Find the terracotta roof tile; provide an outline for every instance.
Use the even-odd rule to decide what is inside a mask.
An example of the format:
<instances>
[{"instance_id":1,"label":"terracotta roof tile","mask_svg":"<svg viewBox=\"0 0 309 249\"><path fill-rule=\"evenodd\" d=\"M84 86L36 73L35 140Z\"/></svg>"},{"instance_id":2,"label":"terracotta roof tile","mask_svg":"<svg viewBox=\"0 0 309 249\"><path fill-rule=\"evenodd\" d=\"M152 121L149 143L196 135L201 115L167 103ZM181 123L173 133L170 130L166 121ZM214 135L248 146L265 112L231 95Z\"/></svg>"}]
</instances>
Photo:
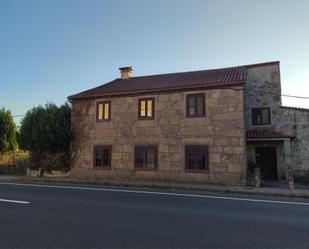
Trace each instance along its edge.
<instances>
[{"instance_id":1,"label":"terracotta roof tile","mask_svg":"<svg viewBox=\"0 0 309 249\"><path fill-rule=\"evenodd\" d=\"M275 131L268 129L264 129L262 130L250 130L246 132L246 138L251 140L268 139L289 138L291 138L291 136L286 135L280 132Z\"/></svg>"},{"instance_id":2,"label":"terracotta roof tile","mask_svg":"<svg viewBox=\"0 0 309 249\"><path fill-rule=\"evenodd\" d=\"M300 111L307 111L308 113L309 109L305 108L296 107L282 106L281 107L281 108L293 110Z\"/></svg>"},{"instance_id":3,"label":"terracotta roof tile","mask_svg":"<svg viewBox=\"0 0 309 249\"><path fill-rule=\"evenodd\" d=\"M161 91L180 90L188 88L209 87L214 87L219 88L227 85L229 86L243 84L245 81L245 74L246 66L240 66L238 67L234 67L218 69L176 73L153 75L148 76L134 77L127 79L116 79L108 83L80 93L68 97L69 100L87 98L91 98L105 96L121 95L141 93L148 93Z\"/></svg>"}]
</instances>

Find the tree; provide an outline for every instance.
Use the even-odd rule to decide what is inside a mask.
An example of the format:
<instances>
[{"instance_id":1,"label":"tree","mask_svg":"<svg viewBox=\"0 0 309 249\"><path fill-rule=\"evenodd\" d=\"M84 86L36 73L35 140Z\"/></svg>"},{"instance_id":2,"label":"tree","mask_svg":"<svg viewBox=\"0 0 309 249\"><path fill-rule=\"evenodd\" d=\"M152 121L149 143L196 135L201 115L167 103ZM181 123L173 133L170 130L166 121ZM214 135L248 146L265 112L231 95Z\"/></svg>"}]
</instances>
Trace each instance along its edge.
<instances>
[{"instance_id":1,"label":"tree","mask_svg":"<svg viewBox=\"0 0 309 249\"><path fill-rule=\"evenodd\" d=\"M17 147L16 134L16 126L13 119L11 112L3 108L1 109L0 110L0 152L11 151L16 149Z\"/></svg>"},{"instance_id":2,"label":"tree","mask_svg":"<svg viewBox=\"0 0 309 249\"><path fill-rule=\"evenodd\" d=\"M44 106L35 107L28 111L22 121L19 133L20 147L23 149L30 151L31 155L30 160L34 164L34 168L43 167L41 168L47 167L46 162L47 158L55 164L57 164L52 158L63 158L58 156L60 154L68 160L69 156L71 136L70 125L70 105L67 103L59 107L52 103L49 103Z\"/></svg>"}]
</instances>

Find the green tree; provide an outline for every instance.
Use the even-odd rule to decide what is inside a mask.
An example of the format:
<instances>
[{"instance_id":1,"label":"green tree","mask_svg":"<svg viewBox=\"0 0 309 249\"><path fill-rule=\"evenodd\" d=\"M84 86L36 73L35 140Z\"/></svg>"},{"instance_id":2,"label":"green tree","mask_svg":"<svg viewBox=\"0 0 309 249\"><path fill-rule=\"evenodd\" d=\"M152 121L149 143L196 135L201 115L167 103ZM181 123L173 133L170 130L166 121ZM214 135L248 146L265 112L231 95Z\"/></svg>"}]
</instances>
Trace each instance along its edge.
<instances>
[{"instance_id":1,"label":"green tree","mask_svg":"<svg viewBox=\"0 0 309 249\"><path fill-rule=\"evenodd\" d=\"M59 107L52 103L49 103L44 106L35 107L28 111L21 122L19 133L20 148L30 151L31 155L30 159L32 162L35 168L41 167L44 168L48 163L46 162L47 158L51 161L56 157L59 159L59 154L62 154L65 159L69 158L71 136L70 125L70 105L67 103ZM67 167L68 162L63 162ZM54 164L58 163L53 162Z\"/></svg>"},{"instance_id":2,"label":"green tree","mask_svg":"<svg viewBox=\"0 0 309 249\"><path fill-rule=\"evenodd\" d=\"M3 107L1 110L0 108L0 152L9 151L15 150L17 148L16 133L16 126L11 113L9 110L5 110Z\"/></svg>"}]
</instances>

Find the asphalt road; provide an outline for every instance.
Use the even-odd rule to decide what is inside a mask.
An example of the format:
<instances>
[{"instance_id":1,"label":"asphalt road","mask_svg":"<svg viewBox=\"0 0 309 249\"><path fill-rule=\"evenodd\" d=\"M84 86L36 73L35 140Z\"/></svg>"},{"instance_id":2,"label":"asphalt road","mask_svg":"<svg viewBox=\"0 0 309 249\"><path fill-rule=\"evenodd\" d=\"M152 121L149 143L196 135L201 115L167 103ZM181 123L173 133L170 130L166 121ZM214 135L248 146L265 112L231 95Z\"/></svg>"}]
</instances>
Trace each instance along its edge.
<instances>
[{"instance_id":1,"label":"asphalt road","mask_svg":"<svg viewBox=\"0 0 309 249\"><path fill-rule=\"evenodd\" d=\"M163 192L159 190L153 194L151 189L144 192L117 189L111 190L75 188L65 188L24 185L9 185L0 183L0 248L95 248L257 248L262 249L287 248L291 249L304 248L309 248L309 204L304 200L270 198L265 199L261 197L221 195L213 193L208 196L204 193ZM10 201L25 201L25 203L11 202Z\"/></svg>"}]
</instances>

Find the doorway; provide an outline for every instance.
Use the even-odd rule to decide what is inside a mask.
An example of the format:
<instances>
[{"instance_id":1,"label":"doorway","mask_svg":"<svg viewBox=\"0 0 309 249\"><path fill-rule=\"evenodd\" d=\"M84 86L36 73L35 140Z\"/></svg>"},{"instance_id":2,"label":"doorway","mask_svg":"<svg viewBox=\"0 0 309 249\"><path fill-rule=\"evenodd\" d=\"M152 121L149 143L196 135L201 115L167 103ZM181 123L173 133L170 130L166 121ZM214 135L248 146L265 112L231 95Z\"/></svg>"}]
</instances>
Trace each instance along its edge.
<instances>
[{"instance_id":1,"label":"doorway","mask_svg":"<svg viewBox=\"0 0 309 249\"><path fill-rule=\"evenodd\" d=\"M277 165L276 147L257 147L255 148L256 160L256 165L260 168L262 179L269 180L278 180Z\"/></svg>"}]
</instances>

